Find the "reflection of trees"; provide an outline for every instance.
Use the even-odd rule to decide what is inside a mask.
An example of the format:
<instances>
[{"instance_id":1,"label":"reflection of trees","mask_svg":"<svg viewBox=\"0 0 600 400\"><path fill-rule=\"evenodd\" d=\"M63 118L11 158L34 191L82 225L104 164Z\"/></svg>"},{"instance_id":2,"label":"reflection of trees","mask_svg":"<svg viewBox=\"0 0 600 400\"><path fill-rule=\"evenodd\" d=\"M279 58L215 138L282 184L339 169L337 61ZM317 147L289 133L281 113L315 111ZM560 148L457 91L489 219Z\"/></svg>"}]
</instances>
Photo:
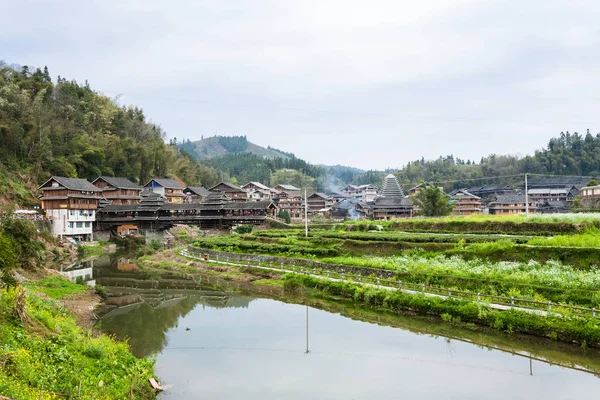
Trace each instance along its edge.
<instances>
[{"instance_id":1,"label":"reflection of trees","mask_svg":"<svg viewBox=\"0 0 600 400\"><path fill-rule=\"evenodd\" d=\"M167 307L163 307L156 309L145 303L138 308L126 314L113 317L102 321L102 327L103 331L113 334L120 339L129 338L129 342L131 346L133 354L137 357L145 357L155 352L161 351L167 343L166 336L166 331L171 328L177 325L179 318L188 314L196 305L202 299L192 297L188 297Z\"/></svg>"}]
</instances>

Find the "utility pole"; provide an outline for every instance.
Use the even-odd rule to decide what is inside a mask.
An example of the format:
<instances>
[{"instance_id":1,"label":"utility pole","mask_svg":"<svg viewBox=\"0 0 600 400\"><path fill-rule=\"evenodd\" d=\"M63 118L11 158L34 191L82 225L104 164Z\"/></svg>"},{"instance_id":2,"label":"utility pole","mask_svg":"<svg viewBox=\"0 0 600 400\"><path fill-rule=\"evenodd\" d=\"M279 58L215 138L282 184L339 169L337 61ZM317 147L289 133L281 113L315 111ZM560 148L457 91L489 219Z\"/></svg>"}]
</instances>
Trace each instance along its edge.
<instances>
[{"instance_id":1,"label":"utility pole","mask_svg":"<svg viewBox=\"0 0 600 400\"><path fill-rule=\"evenodd\" d=\"M305 194L304 198L305 204L305 236L308 237L308 216L307 218L308 213L307 194L307 189L305 188L304 194Z\"/></svg>"},{"instance_id":2,"label":"utility pole","mask_svg":"<svg viewBox=\"0 0 600 400\"><path fill-rule=\"evenodd\" d=\"M528 219L529 213L529 206L528 187L528 175L529 174L525 173L525 204L526 216L526 220Z\"/></svg>"}]
</instances>

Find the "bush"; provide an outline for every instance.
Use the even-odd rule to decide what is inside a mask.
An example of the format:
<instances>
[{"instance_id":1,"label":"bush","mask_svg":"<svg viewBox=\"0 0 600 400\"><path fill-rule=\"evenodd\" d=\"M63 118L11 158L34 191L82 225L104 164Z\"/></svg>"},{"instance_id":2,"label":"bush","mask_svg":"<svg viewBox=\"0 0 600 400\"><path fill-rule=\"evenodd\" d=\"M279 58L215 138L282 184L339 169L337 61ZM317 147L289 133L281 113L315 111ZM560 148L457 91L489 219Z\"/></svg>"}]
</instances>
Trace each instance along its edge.
<instances>
[{"instance_id":1,"label":"bush","mask_svg":"<svg viewBox=\"0 0 600 400\"><path fill-rule=\"evenodd\" d=\"M253 229L253 225L251 224L241 224L243 225L238 225L235 230L236 233L241 234L247 234L251 233Z\"/></svg>"}]
</instances>

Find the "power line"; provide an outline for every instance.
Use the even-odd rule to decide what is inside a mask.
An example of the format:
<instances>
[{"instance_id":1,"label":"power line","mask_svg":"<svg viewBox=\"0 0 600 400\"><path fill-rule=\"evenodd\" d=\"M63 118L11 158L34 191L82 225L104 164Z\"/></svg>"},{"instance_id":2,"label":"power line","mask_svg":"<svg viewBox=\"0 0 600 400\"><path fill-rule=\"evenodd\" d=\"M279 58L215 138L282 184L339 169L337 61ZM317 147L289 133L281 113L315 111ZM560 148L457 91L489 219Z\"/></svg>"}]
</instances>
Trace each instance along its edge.
<instances>
[{"instance_id":1,"label":"power line","mask_svg":"<svg viewBox=\"0 0 600 400\"><path fill-rule=\"evenodd\" d=\"M492 180L496 179L507 178L520 177L524 177L525 173L520 173L522 174L507 175L495 176L488 177L474 178L469 178L457 180L448 180L442 181L434 180L429 180L429 182L434 183L457 183L471 181Z\"/></svg>"}]
</instances>

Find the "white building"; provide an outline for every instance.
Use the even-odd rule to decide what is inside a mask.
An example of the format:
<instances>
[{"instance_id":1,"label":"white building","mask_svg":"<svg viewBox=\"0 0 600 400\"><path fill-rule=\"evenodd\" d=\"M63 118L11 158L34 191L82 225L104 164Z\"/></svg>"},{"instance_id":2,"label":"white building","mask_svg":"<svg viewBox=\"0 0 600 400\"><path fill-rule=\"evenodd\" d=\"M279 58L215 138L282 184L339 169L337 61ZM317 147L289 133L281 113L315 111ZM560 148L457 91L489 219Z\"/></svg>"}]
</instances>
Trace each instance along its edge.
<instances>
[{"instance_id":1,"label":"white building","mask_svg":"<svg viewBox=\"0 0 600 400\"><path fill-rule=\"evenodd\" d=\"M93 226L96 216L96 211L100 197L101 190L84 179L60 177L53 176L38 188L42 191L42 209L51 223L53 235L60 237L66 236L81 240L93 240Z\"/></svg>"}]
</instances>

